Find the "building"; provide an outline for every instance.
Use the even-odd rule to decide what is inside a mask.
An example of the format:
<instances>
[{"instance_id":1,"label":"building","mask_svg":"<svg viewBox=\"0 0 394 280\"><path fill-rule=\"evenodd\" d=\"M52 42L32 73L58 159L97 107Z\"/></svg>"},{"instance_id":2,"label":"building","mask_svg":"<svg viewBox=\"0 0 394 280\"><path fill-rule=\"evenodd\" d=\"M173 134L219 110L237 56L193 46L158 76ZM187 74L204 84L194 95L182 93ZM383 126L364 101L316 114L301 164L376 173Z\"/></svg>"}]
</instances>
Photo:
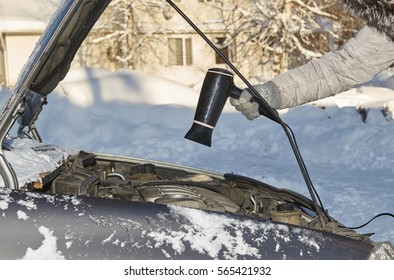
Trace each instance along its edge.
<instances>
[{"instance_id":1,"label":"building","mask_svg":"<svg viewBox=\"0 0 394 280\"><path fill-rule=\"evenodd\" d=\"M100 67L115 71L122 68L131 68L174 80L194 88L199 88L207 70L214 67L229 68L224 62L201 37L166 1L158 0L143 1L139 0L114 0L95 26L75 58L72 67ZM301 37L311 41L318 37L323 38L322 43L315 41L315 45L324 46L330 33L301 22L284 31L277 28L282 24L282 18L275 13L282 14L291 22L295 18L304 19L300 17L291 17L294 10L278 7L268 19L265 10L254 6L253 1L241 0L173 0L179 7L240 71L252 83L267 80L287 67L302 63L303 52L298 52L294 42L286 43L285 34L292 33L298 44ZM14 84L24 63L61 0L0 0L0 82L9 85ZM267 31L269 41L261 43L258 38L263 31ZM240 8L246 12L241 17L249 17L247 24L243 24L244 18L240 18ZM247 27L239 32L234 31L235 25ZM270 7L276 3L267 1L262 4ZM290 49L294 52L289 55L286 51ZM236 77L236 82L241 86L240 80ZM289 28L285 25L279 28ZM322 26L329 26L325 22Z\"/></svg>"},{"instance_id":2,"label":"building","mask_svg":"<svg viewBox=\"0 0 394 280\"><path fill-rule=\"evenodd\" d=\"M107 9L88 38L82 49L83 55L77 57L80 66L103 67L112 70L116 70L120 68L130 68L140 70L177 81L192 87L199 85L206 74L207 69L214 67L226 67L225 63L182 17L169 5L164 1L156 1L157 6L149 3L154 1L132 1L132 9L129 5L130 1L125 1L124 6L120 3L115 7ZM228 45L223 44L228 33L224 18L231 16L232 12L221 9L221 5L213 1L215 5L209 5L206 0L177 0L176 4L220 50L224 55L231 60L235 53L235 49Z\"/></svg>"},{"instance_id":3,"label":"building","mask_svg":"<svg viewBox=\"0 0 394 280\"><path fill-rule=\"evenodd\" d=\"M87 43L77 55L73 67L103 67L115 71L123 67L136 69L160 76L169 78L192 86L200 82L205 75L207 69L211 67L225 67L221 59L172 8L164 3L164 8L157 18L153 19L149 16L149 12L144 13L139 10L129 12L135 13L131 26L138 26L137 36L145 37L160 26L160 31L150 38L144 40L155 52L138 52L139 46L135 47L138 61L132 65L121 65L113 61L110 56L116 49L113 44L106 42L95 44L88 38ZM32 1L20 0L0 0L0 83L12 86L16 81L20 71L61 0L36 0ZM188 14L215 43L222 43L225 39L225 26L218 21L223 15L219 9L212 10L208 13L202 13L206 0L190 0L186 2L182 0L174 1ZM230 52L229 47L224 47L220 50L229 58ZM98 26L91 32L97 34L102 28L98 22ZM91 38L97 38L94 34ZM138 41L137 37L132 39Z\"/></svg>"},{"instance_id":4,"label":"building","mask_svg":"<svg viewBox=\"0 0 394 280\"><path fill-rule=\"evenodd\" d=\"M0 0L0 83L9 85L13 85L16 81L20 71L26 61L47 24L51 16L56 9L61 0L36 0L32 1L20 0Z\"/></svg>"}]
</instances>

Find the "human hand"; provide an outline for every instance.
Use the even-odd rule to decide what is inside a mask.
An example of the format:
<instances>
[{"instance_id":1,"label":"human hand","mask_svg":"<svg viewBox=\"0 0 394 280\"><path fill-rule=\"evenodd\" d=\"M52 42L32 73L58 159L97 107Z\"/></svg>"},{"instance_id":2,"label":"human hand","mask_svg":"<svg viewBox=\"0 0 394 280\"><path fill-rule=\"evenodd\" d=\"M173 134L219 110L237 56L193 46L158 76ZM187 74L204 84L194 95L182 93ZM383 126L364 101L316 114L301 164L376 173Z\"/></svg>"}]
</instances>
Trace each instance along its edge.
<instances>
[{"instance_id":1,"label":"human hand","mask_svg":"<svg viewBox=\"0 0 394 280\"><path fill-rule=\"evenodd\" d=\"M259 111L259 104L255 101L253 99L248 89L244 89L238 99L230 97L230 103L234 106L236 110L241 112L248 120L253 120L261 115ZM280 107L281 102L279 90L276 85L272 82L268 82L260 85L255 85L254 88L260 95L272 108L277 109Z\"/></svg>"}]
</instances>

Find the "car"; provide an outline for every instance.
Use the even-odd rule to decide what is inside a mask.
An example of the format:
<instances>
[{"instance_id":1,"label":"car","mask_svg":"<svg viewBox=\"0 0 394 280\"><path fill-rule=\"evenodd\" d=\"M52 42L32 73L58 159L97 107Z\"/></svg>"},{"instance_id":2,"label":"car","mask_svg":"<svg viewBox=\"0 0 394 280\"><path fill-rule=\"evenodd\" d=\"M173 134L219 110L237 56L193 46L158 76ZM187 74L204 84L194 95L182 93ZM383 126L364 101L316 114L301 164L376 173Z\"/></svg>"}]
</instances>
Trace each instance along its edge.
<instances>
[{"instance_id":1,"label":"car","mask_svg":"<svg viewBox=\"0 0 394 280\"><path fill-rule=\"evenodd\" d=\"M316 201L290 190L277 188L261 181L232 173L224 174L158 161L85 151L73 151L43 142L35 125L43 106L47 103L47 97L67 74L75 54L88 33L110 1L64 0L59 7L23 69L16 84L4 104L0 122L0 132L2 147L0 153L0 171L2 182L0 189L0 259L52 258L57 259L91 260L168 259L266 259L270 260L295 259L352 259L394 259L394 246L388 242L374 242L369 237L345 226L327 213ZM25 170L37 164L43 164L47 171L29 175L29 180L16 176L14 158L23 158L28 152L36 161L26 163Z\"/></svg>"}]
</instances>

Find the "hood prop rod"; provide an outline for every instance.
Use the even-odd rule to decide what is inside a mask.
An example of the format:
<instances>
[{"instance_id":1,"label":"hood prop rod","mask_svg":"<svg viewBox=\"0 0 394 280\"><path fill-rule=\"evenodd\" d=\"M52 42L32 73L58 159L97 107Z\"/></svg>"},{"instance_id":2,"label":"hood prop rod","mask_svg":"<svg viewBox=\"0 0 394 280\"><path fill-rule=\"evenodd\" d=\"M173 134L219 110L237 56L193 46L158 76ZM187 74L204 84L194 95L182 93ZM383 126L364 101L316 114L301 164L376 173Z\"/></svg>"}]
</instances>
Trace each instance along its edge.
<instances>
[{"instance_id":1,"label":"hood prop rod","mask_svg":"<svg viewBox=\"0 0 394 280\"><path fill-rule=\"evenodd\" d=\"M166 0L167 3L174 8L177 12L201 37L222 59L246 85L255 99L262 108L265 113L265 116L281 125L285 132L297 161L312 200L314 209L324 230L326 224L331 220L328 214L324 208L321 200L311 180L305 164L300 153L294 134L289 125L283 122L276 110L271 107L258 93L250 83L229 60L215 45L194 23L172 0Z\"/></svg>"}]
</instances>

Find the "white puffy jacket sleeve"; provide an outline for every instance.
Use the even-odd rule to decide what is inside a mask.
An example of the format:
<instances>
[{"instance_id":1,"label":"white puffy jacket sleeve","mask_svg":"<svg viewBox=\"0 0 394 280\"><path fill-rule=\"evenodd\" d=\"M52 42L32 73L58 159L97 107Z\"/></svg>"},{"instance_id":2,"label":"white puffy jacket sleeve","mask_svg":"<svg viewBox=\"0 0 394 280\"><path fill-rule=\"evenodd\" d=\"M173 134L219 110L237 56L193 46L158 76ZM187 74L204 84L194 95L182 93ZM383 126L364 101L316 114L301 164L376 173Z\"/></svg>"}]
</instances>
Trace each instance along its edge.
<instances>
[{"instance_id":1,"label":"white puffy jacket sleeve","mask_svg":"<svg viewBox=\"0 0 394 280\"><path fill-rule=\"evenodd\" d=\"M370 27L366 26L353 38L348 41L341 49L327 53L320 58L312 60L306 64L281 74L271 80L278 87L280 94L280 109L297 106L312 101L334 95L366 82L370 80L394 63L394 42Z\"/></svg>"}]
</instances>

